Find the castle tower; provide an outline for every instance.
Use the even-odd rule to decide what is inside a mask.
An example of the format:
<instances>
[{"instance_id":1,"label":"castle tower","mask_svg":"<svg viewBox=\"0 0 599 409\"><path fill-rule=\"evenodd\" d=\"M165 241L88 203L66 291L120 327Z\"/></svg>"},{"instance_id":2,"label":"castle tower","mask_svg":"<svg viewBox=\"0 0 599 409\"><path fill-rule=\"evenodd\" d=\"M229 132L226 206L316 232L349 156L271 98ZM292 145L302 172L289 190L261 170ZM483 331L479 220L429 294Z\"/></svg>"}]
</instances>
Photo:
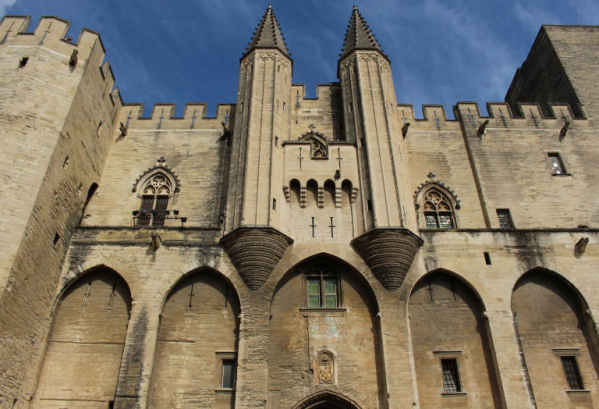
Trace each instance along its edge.
<instances>
[{"instance_id":1,"label":"castle tower","mask_svg":"<svg viewBox=\"0 0 599 409\"><path fill-rule=\"evenodd\" d=\"M2 360L6 365L0 391L3 402L29 402L38 374L32 368L40 362L50 325L50 313L55 303L54 294L59 285L61 269L75 227L79 224L83 209L95 191L102 173L114 131L113 119L121 107L119 92L113 89L114 79L109 64L104 62L105 50L98 34L85 28L76 42L66 37L70 23L56 17L43 17L33 32L27 32L30 18L22 16L5 16L0 23L0 50L2 54L0 82L0 137L2 144L0 151L0 194L4 203L1 210L0 244L3 250L0 255L0 320L2 324ZM34 363L29 367L22 362Z\"/></svg>"},{"instance_id":2,"label":"castle tower","mask_svg":"<svg viewBox=\"0 0 599 409\"><path fill-rule=\"evenodd\" d=\"M244 55L241 59L235 128L233 135L231 169L225 227L226 237L222 240L229 255L250 287L255 290L262 285L282 255L291 240L276 230L280 228L280 220L276 211L276 202L282 203L282 141L289 138L291 122L291 95L292 61L272 7L270 3Z\"/></svg>"},{"instance_id":3,"label":"castle tower","mask_svg":"<svg viewBox=\"0 0 599 409\"><path fill-rule=\"evenodd\" d=\"M416 217L410 190L402 132L402 124L397 112L397 103L389 61L356 6L354 6L345 39L344 46L338 66L338 75L342 89L344 124L348 140L357 143L364 217L364 230L366 234L353 241L355 246L387 288L398 288L421 241L410 230L415 231L417 227ZM375 236L381 241L378 252L387 246L393 247L383 251L407 251L393 260L403 259L401 265L391 266L392 262L380 253L373 254L362 245L369 247L376 241ZM404 239L408 239L406 243L411 250L401 248ZM381 264L378 268L371 263L375 259Z\"/></svg>"}]
</instances>

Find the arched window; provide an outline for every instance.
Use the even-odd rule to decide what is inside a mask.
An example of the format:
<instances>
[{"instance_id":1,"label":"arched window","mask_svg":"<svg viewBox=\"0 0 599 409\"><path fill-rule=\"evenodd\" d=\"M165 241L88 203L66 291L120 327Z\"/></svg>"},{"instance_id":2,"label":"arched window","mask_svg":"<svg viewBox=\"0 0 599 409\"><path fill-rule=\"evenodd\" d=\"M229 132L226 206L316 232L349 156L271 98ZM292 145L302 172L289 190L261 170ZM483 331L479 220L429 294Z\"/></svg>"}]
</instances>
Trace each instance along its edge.
<instances>
[{"instance_id":1,"label":"arched window","mask_svg":"<svg viewBox=\"0 0 599 409\"><path fill-rule=\"evenodd\" d=\"M152 226L164 226L169 202L173 189L171 179L161 172L157 172L149 177L143 186L141 193L141 204L139 214L137 221L137 226L149 226L151 221Z\"/></svg>"},{"instance_id":2,"label":"arched window","mask_svg":"<svg viewBox=\"0 0 599 409\"><path fill-rule=\"evenodd\" d=\"M455 211L460 208L460 204L455 194L446 186L442 183L435 181L429 181L419 186L421 187L415 192L416 206L419 212L420 227L431 229L449 229L457 227Z\"/></svg>"},{"instance_id":3,"label":"arched window","mask_svg":"<svg viewBox=\"0 0 599 409\"><path fill-rule=\"evenodd\" d=\"M422 207L426 228L455 228L456 226L454 214L450 200L439 190L434 188L431 188L424 194Z\"/></svg>"}]
</instances>

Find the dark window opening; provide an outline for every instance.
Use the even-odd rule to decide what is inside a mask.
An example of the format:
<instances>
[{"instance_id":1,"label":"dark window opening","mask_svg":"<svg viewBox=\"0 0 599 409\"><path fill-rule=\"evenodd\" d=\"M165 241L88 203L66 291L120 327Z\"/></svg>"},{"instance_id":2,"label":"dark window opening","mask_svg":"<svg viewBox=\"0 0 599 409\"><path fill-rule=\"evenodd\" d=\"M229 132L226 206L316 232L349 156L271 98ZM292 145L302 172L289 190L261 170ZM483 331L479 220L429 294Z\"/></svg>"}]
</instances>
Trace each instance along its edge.
<instances>
[{"instance_id":1,"label":"dark window opening","mask_svg":"<svg viewBox=\"0 0 599 409\"><path fill-rule=\"evenodd\" d=\"M514 226L510 211L509 209L497 209L497 212L499 223L500 228L505 229L512 229L515 227Z\"/></svg>"},{"instance_id":2,"label":"dark window opening","mask_svg":"<svg viewBox=\"0 0 599 409\"><path fill-rule=\"evenodd\" d=\"M453 358L443 359L441 361L443 376L444 391L447 393L456 393L462 391L459 374L458 370L457 359Z\"/></svg>"},{"instance_id":3,"label":"dark window opening","mask_svg":"<svg viewBox=\"0 0 599 409\"><path fill-rule=\"evenodd\" d=\"M234 389L235 385L236 371L236 365L234 359L224 359L222 362L222 381L221 385L223 389Z\"/></svg>"},{"instance_id":4,"label":"dark window opening","mask_svg":"<svg viewBox=\"0 0 599 409\"><path fill-rule=\"evenodd\" d=\"M272 209L275 210L276 210L276 199L273 198L272 201L273 199L272 205Z\"/></svg>"},{"instance_id":5,"label":"dark window opening","mask_svg":"<svg viewBox=\"0 0 599 409\"><path fill-rule=\"evenodd\" d=\"M169 196L164 195L160 195L156 197L156 204L155 208L154 217L152 223L153 226L164 226L166 217L166 213L168 205Z\"/></svg>"},{"instance_id":6,"label":"dark window opening","mask_svg":"<svg viewBox=\"0 0 599 409\"><path fill-rule=\"evenodd\" d=\"M30 57L22 57L20 61L19 62L19 68L22 68L26 66L28 62L29 58Z\"/></svg>"},{"instance_id":7,"label":"dark window opening","mask_svg":"<svg viewBox=\"0 0 599 409\"><path fill-rule=\"evenodd\" d=\"M581 375L575 356L561 356L561 360L565 376L570 390L583 390L584 386Z\"/></svg>"},{"instance_id":8,"label":"dark window opening","mask_svg":"<svg viewBox=\"0 0 599 409\"><path fill-rule=\"evenodd\" d=\"M53 246L56 246L58 243L60 239L60 235L57 233L56 232L53 240Z\"/></svg>"},{"instance_id":9,"label":"dark window opening","mask_svg":"<svg viewBox=\"0 0 599 409\"><path fill-rule=\"evenodd\" d=\"M564 165L559 153L548 153L548 157L549 157L551 163L552 171L554 175L565 174L567 173Z\"/></svg>"},{"instance_id":10,"label":"dark window opening","mask_svg":"<svg viewBox=\"0 0 599 409\"><path fill-rule=\"evenodd\" d=\"M369 200L367 200L367 209L369 212L372 211L372 202L369 198Z\"/></svg>"},{"instance_id":11,"label":"dark window opening","mask_svg":"<svg viewBox=\"0 0 599 409\"><path fill-rule=\"evenodd\" d=\"M491 261L490 254L488 252L484 252L484 256L486 265L490 265L492 264Z\"/></svg>"}]
</instances>

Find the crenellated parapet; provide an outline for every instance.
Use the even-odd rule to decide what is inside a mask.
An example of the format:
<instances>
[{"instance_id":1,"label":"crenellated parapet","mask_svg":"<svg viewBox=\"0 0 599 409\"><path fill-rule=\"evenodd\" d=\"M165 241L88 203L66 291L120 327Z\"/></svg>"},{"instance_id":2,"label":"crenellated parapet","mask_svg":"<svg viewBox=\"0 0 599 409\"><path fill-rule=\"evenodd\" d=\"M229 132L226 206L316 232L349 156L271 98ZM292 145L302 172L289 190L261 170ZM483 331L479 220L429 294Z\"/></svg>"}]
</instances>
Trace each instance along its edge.
<instances>
[{"instance_id":1,"label":"crenellated parapet","mask_svg":"<svg viewBox=\"0 0 599 409\"><path fill-rule=\"evenodd\" d=\"M216 116L210 118L207 114L208 108L208 104L203 102L185 104L183 115L179 117L176 116L176 103L158 103L154 104L150 116L144 116L145 105L142 103L129 103L124 105L118 120L127 131L142 130L221 130L225 132L232 128L234 122L235 104L218 104L217 109Z\"/></svg>"},{"instance_id":2,"label":"crenellated parapet","mask_svg":"<svg viewBox=\"0 0 599 409\"><path fill-rule=\"evenodd\" d=\"M97 32L87 28L82 29L76 41L71 37L67 36L70 25L69 21L53 16L45 16L40 19L33 32L28 32L30 21L30 16L5 16L0 23L0 46L23 46L42 47L65 56L65 63L72 67L80 64L84 64L91 58L100 66L105 56L105 49L100 36ZM106 75L110 75L114 83L114 77L108 65L106 70L101 71Z\"/></svg>"},{"instance_id":3,"label":"crenellated parapet","mask_svg":"<svg viewBox=\"0 0 599 409\"><path fill-rule=\"evenodd\" d=\"M423 118L416 118L413 105L407 104L398 104L397 109L399 121L404 131L404 137L409 137L412 132L440 131L461 132L462 127L467 130L475 128L474 132L480 134L492 129L511 129L526 128L537 129L562 127L566 124L583 123L587 119L575 116L567 103L549 103L550 116L544 115L540 106L536 103L518 103L518 112L513 112L509 104L505 102L490 102L486 103L487 116L482 115L479 106L476 102L458 102L453 108L455 119L448 118L443 105L422 105Z\"/></svg>"}]
</instances>

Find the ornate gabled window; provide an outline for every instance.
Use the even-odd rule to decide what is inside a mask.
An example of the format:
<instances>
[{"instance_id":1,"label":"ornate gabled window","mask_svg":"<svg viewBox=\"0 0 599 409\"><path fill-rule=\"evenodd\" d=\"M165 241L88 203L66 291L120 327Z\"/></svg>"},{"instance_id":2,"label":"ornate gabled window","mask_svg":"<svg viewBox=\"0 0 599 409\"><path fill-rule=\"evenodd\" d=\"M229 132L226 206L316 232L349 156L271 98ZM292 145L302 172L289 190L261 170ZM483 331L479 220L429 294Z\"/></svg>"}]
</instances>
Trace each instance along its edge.
<instances>
[{"instance_id":1,"label":"ornate gabled window","mask_svg":"<svg viewBox=\"0 0 599 409\"><path fill-rule=\"evenodd\" d=\"M145 227L149 226L158 227L164 226L168 213L169 202L172 200L174 194L178 193L180 186L180 182L177 176L165 163L166 159L160 158L155 166L149 169L137 179L133 186L132 192L139 192L138 196L141 200L139 210L133 212L136 226L141 227Z\"/></svg>"},{"instance_id":2,"label":"ornate gabled window","mask_svg":"<svg viewBox=\"0 0 599 409\"><path fill-rule=\"evenodd\" d=\"M427 228L455 228L455 221L453 211L449 201L438 189L430 189L425 195L423 207L423 211L426 225Z\"/></svg>"},{"instance_id":3,"label":"ornate gabled window","mask_svg":"<svg viewBox=\"0 0 599 409\"><path fill-rule=\"evenodd\" d=\"M172 187L170 179L166 175L161 172L156 172L145 184L142 191L140 213L137 222L137 226L149 226L151 221L152 226L164 226L169 199L171 197Z\"/></svg>"},{"instance_id":4,"label":"ornate gabled window","mask_svg":"<svg viewBox=\"0 0 599 409\"><path fill-rule=\"evenodd\" d=\"M421 228L434 229L449 229L457 227L455 214L455 210L459 208L459 204L452 192L447 189L442 185L435 182L428 182L419 189L416 194L417 203L416 206L419 211L420 224Z\"/></svg>"}]
</instances>

